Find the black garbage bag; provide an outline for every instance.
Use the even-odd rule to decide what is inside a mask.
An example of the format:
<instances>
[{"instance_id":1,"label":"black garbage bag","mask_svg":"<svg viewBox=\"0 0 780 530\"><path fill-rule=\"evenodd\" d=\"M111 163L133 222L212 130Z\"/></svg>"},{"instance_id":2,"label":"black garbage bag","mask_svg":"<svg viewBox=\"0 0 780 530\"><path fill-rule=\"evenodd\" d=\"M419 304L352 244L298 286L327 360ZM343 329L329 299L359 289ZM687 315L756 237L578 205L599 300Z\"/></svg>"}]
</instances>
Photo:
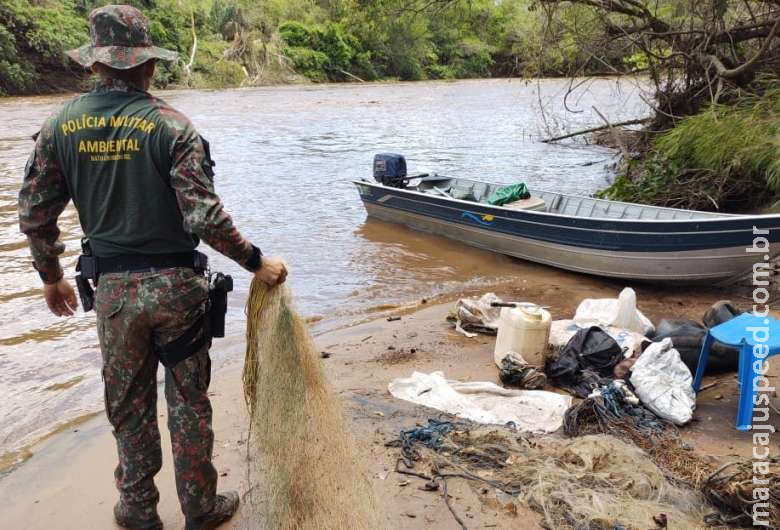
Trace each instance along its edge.
<instances>
[{"instance_id":1,"label":"black garbage bag","mask_svg":"<svg viewBox=\"0 0 780 530\"><path fill-rule=\"evenodd\" d=\"M579 359L573 351L564 347L559 351L558 355L548 360L545 367L545 372L547 376L556 386L560 386L560 382L575 381L578 377L582 370L580 366Z\"/></svg>"},{"instance_id":2,"label":"black garbage bag","mask_svg":"<svg viewBox=\"0 0 780 530\"><path fill-rule=\"evenodd\" d=\"M579 397L587 397L593 388L610 382L614 366L623 359L623 351L617 342L598 326L579 330L569 341L556 358L551 359L546 366L545 371L549 379L554 385L564 389Z\"/></svg>"},{"instance_id":3,"label":"black garbage bag","mask_svg":"<svg viewBox=\"0 0 780 530\"><path fill-rule=\"evenodd\" d=\"M603 377L597 372L588 368L582 369L578 363L572 363L576 360L571 352L567 353L562 352L559 357L548 362L545 371L548 379L553 385L566 391L577 397L584 398L588 397L594 389L610 383L611 379L607 377Z\"/></svg>"},{"instance_id":4,"label":"black garbage bag","mask_svg":"<svg viewBox=\"0 0 780 530\"><path fill-rule=\"evenodd\" d=\"M707 310L703 318L704 325L708 328L711 328L728 321L743 313L729 301L720 301L713 304L711 308Z\"/></svg>"},{"instance_id":5,"label":"black garbage bag","mask_svg":"<svg viewBox=\"0 0 780 530\"><path fill-rule=\"evenodd\" d=\"M666 338L671 338L674 347L680 354L682 360L691 371L695 374L701 349L707 329L696 321L684 319L664 319L659 322L653 340L659 342ZM715 342L711 350L707 367L706 374L716 374L732 372L737 370L738 366L739 350Z\"/></svg>"},{"instance_id":6,"label":"black garbage bag","mask_svg":"<svg viewBox=\"0 0 780 530\"><path fill-rule=\"evenodd\" d=\"M624 353L618 342L597 325L586 329L579 330L570 340L563 350L571 350L577 357L582 369L590 368L604 377L611 377L615 365L623 359Z\"/></svg>"}]
</instances>

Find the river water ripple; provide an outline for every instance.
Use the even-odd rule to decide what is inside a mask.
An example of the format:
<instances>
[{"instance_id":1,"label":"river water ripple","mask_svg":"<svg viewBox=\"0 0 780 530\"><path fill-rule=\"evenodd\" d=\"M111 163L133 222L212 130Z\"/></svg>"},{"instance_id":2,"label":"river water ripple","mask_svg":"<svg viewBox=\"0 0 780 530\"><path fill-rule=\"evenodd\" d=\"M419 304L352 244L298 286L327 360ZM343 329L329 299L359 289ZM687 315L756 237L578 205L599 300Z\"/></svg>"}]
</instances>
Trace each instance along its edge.
<instances>
[{"instance_id":1,"label":"river water ripple","mask_svg":"<svg viewBox=\"0 0 780 530\"><path fill-rule=\"evenodd\" d=\"M368 220L350 179L370 177L373 153L387 151L405 153L412 172L432 170L504 183L526 181L533 187L588 194L605 185L612 151L599 147L540 144L549 125L575 130L600 123L591 106L595 106L614 121L641 116L646 111L635 86L626 82L597 81L568 101L583 112L564 113L562 101L569 83L560 79L535 82L490 80L476 81L259 88L227 91L183 91L161 94L166 100L187 114L210 143L216 163L216 187L239 228L266 253L285 256L291 266L290 282L302 313L317 318L318 331L334 328L390 304L455 292L464 287L508 282L521 271L524 264L442 239ZM0 277L0 470L14 451L80 415L102 410L100 360L93 313L60 320L47 311L24 239L18 232L16 198L25 162L33 144L30 136L67 97L0 98ZM237 288L231 299L228 333L239 339L243 334L243 305L250 277L236 266L206 248L217 268L233 273ZM69 207L59 222L67 248L63 262L71 278L81 230L74 210ZM221 348L218 341L212 353L219 365L237 357L239 348Z\"/></svg>"}]
</instances>

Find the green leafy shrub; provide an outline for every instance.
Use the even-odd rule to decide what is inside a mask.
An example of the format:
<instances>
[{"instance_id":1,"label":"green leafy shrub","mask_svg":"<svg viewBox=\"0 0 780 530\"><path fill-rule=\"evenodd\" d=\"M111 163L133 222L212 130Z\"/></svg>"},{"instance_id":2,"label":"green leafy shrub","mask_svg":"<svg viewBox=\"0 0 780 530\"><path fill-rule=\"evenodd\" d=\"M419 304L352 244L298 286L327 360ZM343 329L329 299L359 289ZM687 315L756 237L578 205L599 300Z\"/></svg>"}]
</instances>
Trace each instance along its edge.
<instances>
[{"instance_id":1,"label":"green leafy shrub","mask_svg":"<svg viewBox=\"0 0 780 530\"><path fill-rule=\"evenodd\" d=\"M198 48L193 66L194 71L200 72L205 74L209 74L215 72L216 64L225 58L225 53L229 46L227 42L214 38L201 38L198 44Z\"/></svg>"},{"instance_id":2,"label":"green leafy shrub","mask_svg":"<svg viewBox=\"0 0 780 530\"><path fill-rule=\"evenodd\" d=\"M490 77L491 73L491 69L494 63L493 56L494 48L488 44L475 37L470 37L463 39L459 46L458 60L455 72L457 77L466 78Z\"/></svg>"},{"instance_id":3,"label":"green leafy shrub","mask_svg":"<svg viewBox=\"0 0 780 530\"><path fill-rule=\"evenodd\" d=\"M456 69L450 65L437 64L433 64L428 67L428 74L430 78L437 79L442 79L449 80L456 79L457 77Z\"/></svg>"},{"instance_id":4,"label":"green leafy shrub","mask_svg":"<svg viewBox=\"0 0 780 530\"><path fill-rule=\"evenodd\" d=\"M370 51L362 51L356 53L353 58L352 63L353 73L362 79L368 81L372 81L381 78L381 76L377 70L373 58L373 53Z\"/></svg>"},{"instance_id":5,"label":"green leafy shrub","mask_svg":"<svg viewBox=\"0 0 780 530\"><path fill-rule=\"evenodd\" d=\"M157 63L154 77L152 81L152 86L160 88L165 88L177 85L180 81L184 74L182 66L180 62L174 62L170 63Z\"/></svg>"},{"instance_id":6,"label":"green leafy shrub","mask_svg":"<svg viewBox=\"0 0 780 530\"><path fill-rule=\"evenodd\" d=\"M17 54L15 38L13 34L5 27L0 24L0 95L6 95L10 93L22 92L32 85L36 77L34 69L28 62L21 59Z\"/></svg>"},{"instance_id":7,"label":"green leafy shrub","mask_svg":"<svg viewBox=\"0 0 780 530\"><path fill-rule=\"evenodd\" d=\"M240 86L246 77L246 73L242 65L236 62L228 60L219 60L214 66L211 72L204 76L205 80L205 84L207 88L216 88L235 87Z\"/></svg>"},{"instance_id":8,"label":"green leafy shrub","mask_svg":"<svg viewBox=\"0 0 780 530\"><path fill-rule=\"evenodd\" d=\"M696 115L684 119L674 128L656 137L651 150L645 160L632 163L626 173L617 178L614 184L601 193L602 197L627 201L708 210L745 210L758 208L780 195L780 87L779 79L772 77L761 81L759 88L763 95L737 95L733 103L713 105Z\"/></svg>"},{"instance_id":9,"label":"green leafy shrub","mask_svg":"<svg viewBox=\"0 0 780 530\"><path fill-rule=\"evenodd\" d=\"M301 73L312 81L321 82L327 81L327 76L326 71L329 64L329 59L327 55L322 52L305 47L287 47L285 52L292 62L297 72Z\"/></svg>"},{"instance_id":10,"label":"green leafy shrub","mask_svg":"<svg viewBox=\"0 0 780 530\"><path fill-rule=\"evenodd\" d=\"M297 71L314 81L341 80L348 76L343 72L348 72L354 68L372 73L369 62L371 54L359 50L360 44L358 38L345 30L340 24L329 22L325 24L306 25L296 21L285 21L279 27L279 32L286 46L285 54L291 59Z\"/></svg>"},{"instance_id":11,"label":"green leafy shrub","mask_svg":"<svg viewBox=\"0 0 780 530\"><path fill-rule=\"evenodd\" d=\"M33 89L41 74L63 69L66 63L64 51L70 48L74 48L88 41L87 20L77 12L73 3L69 1L59 1L57 6L37 5L25 0L4 0L0 5L0 93L19 93Z\"/></svg>"},{"instance_id":12,"label":"green leafy shrub","mask_svg":"<svg viewBox=\"0 0 780 530\"><path fill-rule=\"evenodd\" d=\"M328 57L330 70L344 70L349 69L355 53L353 46L358 46L357 40L351 35L345 32L340 25L333 23L328 23L316 33L318 41L315 44L314 49L322 52Z\"/></svg>"},{"instance_id":13,"label":"green leafy shrub","mask_svg":"<svg viewBox=\"0 0 780 530\"><path fill-rule=\"evenodd\" d=\"M284 21L279 27L279 33L286 44L291 47L298 48L315 48L318 39L315 35L317 29L309 27L298 21Z\"/></svg>"},{"instance_id":14,"label":"green leafy shrub","mask_svg":"<svg viewBox=\"0 0 780 530\"><path fill-rule=\"evenodd\" d=\"M86 20L69 9L55 10L33 7L30 12L30 17L27 21L29 25L25 35L27 45L41 56L46 61L63 64L66 59L63 54L66 50L78 47L89 41L87 24Z\"/></svg>"},{"instance_id":15,"label":"green leafy shrub","mask_svg":"<svg viewBox=\"0 0 780 530\"><path fill-rule=\"evenodd\" d=\"M150 20L150 29L155 45L176 51L184 56L189 52L192 43L191 30L191 18L190 9L181 7L174 3L169 4L159 1L154 9L141 8ZM200 27L197 23L196 15L196 27Z\"/></svg>"}]
</instances>

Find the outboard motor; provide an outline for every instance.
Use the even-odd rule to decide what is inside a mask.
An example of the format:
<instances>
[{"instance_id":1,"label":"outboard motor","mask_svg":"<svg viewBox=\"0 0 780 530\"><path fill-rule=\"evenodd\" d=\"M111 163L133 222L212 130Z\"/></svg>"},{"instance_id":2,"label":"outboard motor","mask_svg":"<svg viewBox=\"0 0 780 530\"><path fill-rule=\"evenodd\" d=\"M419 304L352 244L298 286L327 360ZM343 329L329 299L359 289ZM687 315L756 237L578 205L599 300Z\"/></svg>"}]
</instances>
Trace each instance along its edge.
<instances>
[{"instance_id":1,"label":"outboard motor","mask_svg":"<svg viewBox=\"0 0 780 530\"><path fill-rule=\"evenodd\" d=\"M383 185L391 187L402 188L406 186L407 178L407 170L405 158L401 154L385 153L383 154L376 154L374 158L373 171L375 180Z\"/></svg>"}]
</instances>

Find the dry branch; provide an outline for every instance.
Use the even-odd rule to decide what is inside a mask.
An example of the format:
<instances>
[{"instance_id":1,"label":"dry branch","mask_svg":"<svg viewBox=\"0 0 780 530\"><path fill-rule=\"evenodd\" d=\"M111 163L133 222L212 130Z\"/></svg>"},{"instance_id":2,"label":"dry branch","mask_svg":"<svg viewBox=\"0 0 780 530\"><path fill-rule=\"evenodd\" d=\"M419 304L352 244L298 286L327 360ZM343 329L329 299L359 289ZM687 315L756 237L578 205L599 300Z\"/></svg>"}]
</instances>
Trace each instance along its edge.
<instances>
[{"instance_id":1,"label":"dry branch","mask_svg":"<svg viewBox=\"0 0 780 530\"><path fill-rule=\"evenodd\" d=\"M367 82L365 80L347 71L340 69L337 70L342 74L359 82L363 83Z\"/></svg>"},{"instance_id":2,"label":"dry branch","mask_svg":"<svg viewBox=\"0 0 780 530\"><path fill-rule=\"evenodd\" d=\"M194 13L195 12L191 11L191 29L193 40L189 61L184 65L185 72L188 79L191 77L192 69L197 51L198 43L197 35L195 29Z\"/></svg>"},{"instance_id":3,"label":"dry branch","mask_svg":"<svg viewBox=\"0 0 780 530\"><path fill-rule=\"evenodd\" d=\"M542 140L543 143L551 143L566 139L601 131L608 129L641 124L647 123L653 119L651 118L641 118L639 119L628 120L622 122L595 127L586 129L560 136L549 138Z\"/></svg>"}]
</instances>

